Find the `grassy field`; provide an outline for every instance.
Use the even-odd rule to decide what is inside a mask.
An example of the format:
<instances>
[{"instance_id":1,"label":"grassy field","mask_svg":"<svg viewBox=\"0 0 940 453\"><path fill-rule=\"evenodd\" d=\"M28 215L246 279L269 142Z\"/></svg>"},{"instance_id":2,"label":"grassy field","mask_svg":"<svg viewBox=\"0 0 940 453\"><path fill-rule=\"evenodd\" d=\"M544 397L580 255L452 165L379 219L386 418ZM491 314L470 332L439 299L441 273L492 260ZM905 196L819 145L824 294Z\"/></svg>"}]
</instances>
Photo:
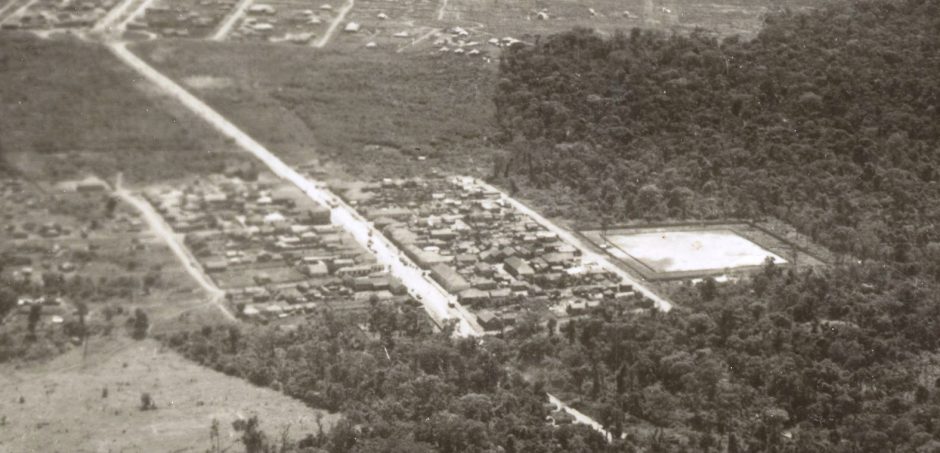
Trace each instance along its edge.
<instances>
[{"instance_id":1,"label":"grassy field","mask_svg":"<svg viewBox=\"0 0 940 453\"><path fill-rule=\"evenodd\" d=\"M219 158L216 152L226 149L227 145L215 132L204 126L178 105L155 93L102 46L74 39L42 40L31 35L4 32L0 41L0 153L9 162L31 176L62 178L86 170L93 170L105 175L122 169L132 179L160 178L185 170L192 171L215 165Z\"/></svg>"},{"instance_id":2,"label":"grassy field","mask_svg":"<svg viewBox=\"0 0 940 453\"><path fill-rule=\"evenodd\" d=\"M318 416L326 430L336 421L337 416L312 410L301 403L270 389L255 387L245 381L203 368L162 347L154 340L126 340L109 342L104 346L91 346L92 351L84 360L81 349L73 350L44 365L15 369L8 365L0 365L0 417L7 421L0 433L0 452L69 452L134 451L205 452L209 446L209 431L213 419L218 420L223 448L233 443L237 436L232 427L233 420L257 414L262 423L262 429L271 435L279 435L286 427L293 440L317 431ZM143 392L150 393L157 406L156 410L140 411L140 397ZM107 387L107 397L102 396Z\"/></svg>"},{"instance_id":3,"label":"grassy field","mask_svg":"<svg viewBox=\"0 0 940 453\"><path fill-rule=\"evenodd\" d=\"M135 49L144 57L179 81L214 80L214 84L190 83L187 87L290 163L303 164L315 159L330 160L341 167L323 167L327 173L359 177L425 174L436 168L476 173L489 170L491 150L487 137L495 133L493 95L496 80L495 67L480 60L432 56L377 53L368 58L346 53L267 44L234 44L186 41L161 41L142 44Z\"/></svg>"}]
</instances>

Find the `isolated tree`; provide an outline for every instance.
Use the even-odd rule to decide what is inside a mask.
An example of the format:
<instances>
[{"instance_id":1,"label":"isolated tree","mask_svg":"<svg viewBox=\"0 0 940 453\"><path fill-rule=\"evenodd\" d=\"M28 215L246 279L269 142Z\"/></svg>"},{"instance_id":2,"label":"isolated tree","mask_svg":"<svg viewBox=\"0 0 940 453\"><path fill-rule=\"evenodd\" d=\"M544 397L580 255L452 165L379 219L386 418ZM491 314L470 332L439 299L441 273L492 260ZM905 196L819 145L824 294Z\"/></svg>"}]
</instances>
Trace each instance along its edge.
<instances>
[{"instance_id":1,"label":"isolated tree","mask_svg":"<svg viewBox=\"0 0 940 453\"><path fill-rule=\"evenodd\" d=\"M718 291L717 284L715 279L711 277L708 277L704 279L697 285L699 290L700 296L705 302L710 301L714 299L717 295Z\"/></svg>"},{"instance_id":2,"label":"isolated tree","mask_svg":"<svg viewBox=\"0 0 940 453\"><path fill-rule=\"evenodd\" d=\"M219 453L222 451L221 446L220 431L220 427L219 423L217 419L213 418L210 427L210 453Z\"/></svg>"},{"instance_id":3,"label":"isolated tree","mask_svg":"<svg viewBox=\"0 0 940 453\"><path fill-rule=\"evenodd\" d=\"M150 394L145 392L140 395L140 402L141 404L140 408L142 411L146 411L156 409L156 405Z\"/></svg>"},{"instance_id":4,"label":"isolated tree","mask_svg":"<svg viewBox=\"0 0 940 453\"><path fill-rule=\"evenodd\" d=\"M3 281L0 281L0 321L4 318L6 314L16 307L17 301L16 293L11 289L5 286Z\"/></svg>"},{"instance_id":5,"label":"isolated tree","mask_svg":"<svg viewBox=\"0 0 940 453\"><path fill-rule=\"evenodd\" d=\"M35 303L30 306L30 310L28 316L28 330L30 334L34 334L37 324L41 317L42 308L40 304L35 304Z\"/></svg>"},{"instance_id":6,"label":"isolated tree","mask_svg":"<svg viewBox=\"0 0 940 453\"><path fill-rule=\"evenodd\" d=\"M232 423L236 432L242 432L241 440L245 448L246 453L262 453L266 451L267 447L267 440L265 435L260 429L260 424L257 415L253 415L246 420L239 419Z\"/></svg>"},{"instance_id":7,"label":"isolated tree","mask_svg":"<svg viewBox=\"0 0 940 453\"><path fill-rule=\"evenodd\" d=\"M138 307L135 311L134 317L132 321L132 336L136 339L142 339L146 337L149 327L149 319L145 312Z\"/></svg>"},{"instance_id":8,"label":"isolated tree","mask_svg":"<svg viewBox=\"0 0 940 453\"><path fill-rule=\"evenodd\" d=\"M83 302L76 302L77 311L79 322L79 333L82 339L84 338L87 332L86 327L86 318L88 311L87 305Z\"/></svg>"},{"instance_id":9,"label":"isolated tree","mask_svg":"<svg viewBox=\"0 0 940 453\"><path fill-rule=\"evenodd\" d=\"M108 197L105 203L105 213L108 218L113 217L114 212L117 205L117 201L115 197Z\"/></svg>"}]
</instances>

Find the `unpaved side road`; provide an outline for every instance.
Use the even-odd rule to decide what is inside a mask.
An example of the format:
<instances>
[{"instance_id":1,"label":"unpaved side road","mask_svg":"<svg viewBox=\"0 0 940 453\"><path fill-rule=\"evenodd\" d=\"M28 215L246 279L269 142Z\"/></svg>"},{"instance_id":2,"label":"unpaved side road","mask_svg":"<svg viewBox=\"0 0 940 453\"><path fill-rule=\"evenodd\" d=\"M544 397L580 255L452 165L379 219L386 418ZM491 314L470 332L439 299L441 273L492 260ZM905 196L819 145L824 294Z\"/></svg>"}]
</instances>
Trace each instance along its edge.
<instances>
[{"instance_id":1,"label":"unpaved side road","mask_svg":"<svg viewBox=\"0 0 940 453\"><path fill-rule=\"evenodd\" d=\"M602 424L566 404L552 394L548 394L549 402L561 410L573 416L577 423L584 424L589 426L603 435L609 443L612 439L612 435L604 428Z\"/></svg>"},{"instance_id":2,"label":"unpaved side road","mask_svg":"<svg viewBox=\"0 0 940 453\"><path fill-rule=\"evenodd\" d=\"M634 290L642 294L653 301L657 308L667 312L671 310L673 306L671 302L656 294L635 277L614 264L605 256L596 252L587 244L567 230L555 224L521 202L510 196L503 191L481 180L476 180L477 183L491 190L499 192L506 201L550 231L557 234L559 238L579 249L586 261L597 263L606 270L613 273L632 286Z\"/></svg>"},{"instance_id":3,"label":"unpaved side road","mask_svg":"<svg viewBox=\"0 0 940 453\"><path fill-rule=\"evenodd\" d=\"M117 31L118 27L115 27L115 23L121 23L119 21L135 1L136 0L122 0L114 7L100 20L94 25L91 31L94 32L113 32Z\"/></svg>"},{"instance_id":4,"label":"unpaved side road","mask_svg":"<svg viewBox=\"0 0 940 453\"><path fill-rule=\"evenodd\" d=\"M2 23L5 18L5 14L11 9L18 3L18 0L9 0L1 7L0 8L0 23Z\"/></svg>"},{"instance_id":5,"label":"unpaved side road","mask_svg":"<svg viewBox=\"0 0 940 453\"><path fill-rule=\"evenodd\" d=\"M6 23L8 21L12 19L17 19L24 15L27 10L36 3L39 1L37 0L30 0L26 3L19 7L1 21L0 20L0 24ZM10 4L4 7L6 9L13 5L11 2Z\"/></svg>"},{"instance_id":6,"label":"unpaved side road","mask_svg":"<svg viewBox=\"0 0 940 453\"><path fill-rule=\"evenodd\" d=\"M336 31L354 5L354 0L348 0L339 11L338 15L330 24L323 36L318 40L314 41L313 47L318 48L323 48L329 41L332 36Z\"/></svg>"},{"instance_id":7,"label":"unpaved side road","mask_svg":"<svg viewBox=\"0 0 940 453\"><path fill-rule=\"evenodd\" d=\"M236 322L236 318L224 305L224 292L215 285L205 274L195 259L189 252L187 248L180 243L170 226L165 223L162 218L148 202L139 198L122 188L117 188L114 194L124 201L138 210L153 232L164 241L181 263L184 268L190 275L208 294L211 301L222 311L226 318Z\"/></svg>"},{"instance_id":8,"label":"unpaved side road","mask_svg":"<svg viewBox=\"0 0 940 453\"><path fill-rule=\"evenodd\" d=\"M221 41L226 38L239 19L243 17L248 7L253 4L253 0L240 0L233 11L231 11L210 39L214 41Z\"/></svg>"}]
</instances>

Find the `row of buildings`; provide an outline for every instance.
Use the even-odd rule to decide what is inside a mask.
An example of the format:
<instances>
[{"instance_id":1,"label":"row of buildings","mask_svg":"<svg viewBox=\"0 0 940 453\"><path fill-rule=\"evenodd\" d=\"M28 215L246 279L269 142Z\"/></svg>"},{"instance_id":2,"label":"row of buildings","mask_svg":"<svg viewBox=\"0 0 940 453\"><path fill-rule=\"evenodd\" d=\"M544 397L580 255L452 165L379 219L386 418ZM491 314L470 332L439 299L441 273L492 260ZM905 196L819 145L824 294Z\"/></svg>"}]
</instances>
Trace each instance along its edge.
<instances>
[{"instance_id":1,"label":"row of buildings","mask_svg":"<svg viewBox=\"0 0 940 453\"><path fill-rule=\"evenodd\" d=\"M360 309L377 302L409 301L406 289L395 279L343 230L330 224L330 210L307 199L298 189L282 182L247 182L237 178L214 175L208 178L193 181L180 187L149 190L144 195L176 232L185 234L184 242L201 263L204 269L227 294L232 304L246 317L261 319L282 319L294 314L310 312L321 305L339 309Z\"/></svg>"},{"instance_id":2,"label":"row of buildings","mask_svg":"<svg viewBox=\"0 0 940 453\"><path fill-rule=\"evenodd\" d=\"M128 23L128 30L149 30L168 37L205 37L210 36L228 14L235 8L238 0L201 0L197 1L167 2L159 2L147 8L142 17Z\"/></svg>"},{"instance_id":3,"label":"row of buildings","mask_svg":"<svg viewBox=\"0 0 940 453\"><path fill-rule=\"evenodd\" d=\"M383 180L346 194L349 202L354 204L406 254L446 290L458 296L460 302L475 310L479 322L488 330L498 330L512 325L521 312L528 310L559 318L574 316L606 300L643 301L641 297L615 275L582 259L580 251L511 206L500 194L476 183L472 178L452 178Z\"/></svg>"},{"instance_id":4,"label":"row of buildings","mask_svg":"<svg viewBox=\"0 0 940 453\"><path fill-rule=\"evenodd\" d=\"M85 28L93 26L96 22L105 16L109 10L117 4L118 0L39 0L30 6L21 14L10 17L2 24L2 29L41 29L64 28Z\"/></svg>"}]
</instances>

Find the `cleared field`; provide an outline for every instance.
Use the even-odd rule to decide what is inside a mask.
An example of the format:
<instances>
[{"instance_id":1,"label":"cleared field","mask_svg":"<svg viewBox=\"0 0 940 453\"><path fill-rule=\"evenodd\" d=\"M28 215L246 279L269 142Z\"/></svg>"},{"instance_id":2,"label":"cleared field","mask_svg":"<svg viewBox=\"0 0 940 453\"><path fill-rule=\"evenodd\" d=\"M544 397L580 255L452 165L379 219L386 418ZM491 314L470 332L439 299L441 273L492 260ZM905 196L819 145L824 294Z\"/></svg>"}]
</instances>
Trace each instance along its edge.
<instances>
[{"instance_id":1,"label":"cleared field","mask_svg":"<svg viewBox=\"0 0 940 453\"><path fill-rule=\"evenodd\" d=\"M481 176L492 169L491 155L494 151L486 137L495 134L493 92L496 81L494 67L478 59L446 58L429 55L404 55L381 52L370 58L334 51L319 51L309 47L246 43L236 46L226 43L186 41L140 43L135 51L171 77L181 81L196 75L226 81L207 88L190 87L192 91L289 163L305 164L319 158L340 166L316 166L332 176L381 177L426 175L435 168Z\"/></svg>"},{"instance_id":2,"label":"cleared field","mask_svg":"<svg viewBox=\"0 0 940 453\"><path fill-rule=\"evenodd\" d=\"M103 47L75 39L43 40L29 34L3 33L0 46L0 157L31 176L59 178L73 177L87 170L106 176L121 170L131 179L153 179L220 166L221 154L214 152L228 147L218 134L195 120L188 112L137 82L137 76L110 55Z\"/></svg>"},{"instance_id":3,"label":"cleared field","mask_svg":"<svg viewBox=\"0 0 940 453\"><path fill-rule=\"evenodd\" d=\"M218 420L223 448L233 444L238 438L231 425L234 420L257 414L265 431L276 437L287 427L291 438L296 439L317 431L317 419L321 416L324 429L329 429L339 416L314 410L297 401L271 389L255 387L241 379L227 376L192 363L150 339L137 342L128 339L123 342L113 341L98 351L93 351L83 361L81 349L76 349L46 364L19 369L6 365L0 366L0 414L7 422L0 432L0 451L21 452L175 451L182 452L206 451L210 446L209 431L213 419ZM157 406L156 410L140 411L140 397L143 392L150 393Z\"/></svg>"},{"instance_id":4,"label":"cleared field","mask_svg":"<svg viewBox=\"0 0 940 453\"><path fill-rule=\"evenodd\" d=\"M766 250L729 230L715 231L686 231L608 236L606 239L615 246L658 272L676 272L721 269L760 265L769 257L776 263L786 263L784 259Z\"/></svg>"}]
</instances>

